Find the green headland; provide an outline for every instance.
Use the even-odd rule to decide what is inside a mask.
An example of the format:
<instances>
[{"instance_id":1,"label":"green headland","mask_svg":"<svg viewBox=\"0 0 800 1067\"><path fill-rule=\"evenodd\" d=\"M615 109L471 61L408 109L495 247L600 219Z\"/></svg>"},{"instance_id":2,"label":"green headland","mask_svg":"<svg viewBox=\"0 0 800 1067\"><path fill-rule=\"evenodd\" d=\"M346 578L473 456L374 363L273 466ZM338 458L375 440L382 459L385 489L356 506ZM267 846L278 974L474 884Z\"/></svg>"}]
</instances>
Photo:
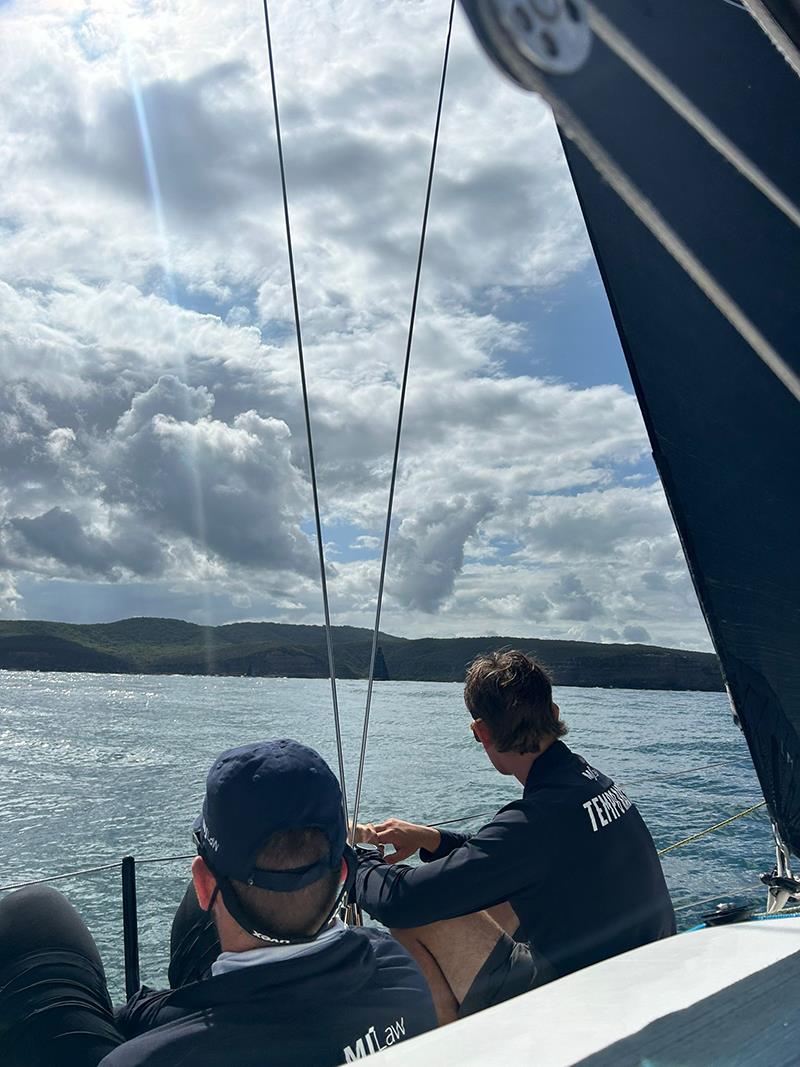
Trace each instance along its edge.
<instances>
[{"instance_id":1,"label":"green headland","mask_svg":"<svg viewBox=\"0 0 800 1067\"><path fill-rule=\"evenodd\" d=\"M295 677L328 677L325 635L323 627L265 622L203 626L175 619L133 618L105 624L75 624L25 620L0 621L0 669L76 672ZM715 654L638 644L606 644L507 636L407 639L381 633L376 677L383 680L462 681L466 666L477 654L502 647L519 647L531 653L551 670L556 684L570 686L709 691L722 691L724 686ZM350 679L367 677L372 634L366 629L338 625L333 632L337 676Z\"/></svg>"}]
</instances>

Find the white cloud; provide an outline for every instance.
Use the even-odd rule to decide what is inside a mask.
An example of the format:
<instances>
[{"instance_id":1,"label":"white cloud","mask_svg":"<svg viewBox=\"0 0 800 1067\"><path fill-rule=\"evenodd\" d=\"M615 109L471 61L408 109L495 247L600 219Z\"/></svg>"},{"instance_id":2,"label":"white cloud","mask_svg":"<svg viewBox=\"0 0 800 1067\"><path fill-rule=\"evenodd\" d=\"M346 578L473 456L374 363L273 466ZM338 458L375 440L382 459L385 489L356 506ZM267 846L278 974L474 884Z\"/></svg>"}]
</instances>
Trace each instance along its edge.
<instances>
[{"instance_id":1,"label":"white cloud","mask_svg":"<svg viewBox=\"0 0 800 1067\"><path fill-rule=\"evenodd\" d=\"M0 452L4 489L0 504L0 612L63 611L53 590L71 581L73 609L107 616L135 610L224 620L250 616L317 622L319 611L305 439L260 11L239 5L112 2L77 13L67 0L0 7L0 165L5 178L0 224ZM402 633L521 632L701 643L706 639L661 492L640 468L649 450L635 400L617 383L585 389L535 374L536 330L507 316L519 292L558 287L588 264L589 247L551 118L543 105L499 80L458 16L412 358L387 591L386 625ZM429 1L272 4L296 257L321 495L331 556L330 583L337 621L370 624L407 325L445 25L442 7Z\"/></svg>"}]
</instances>

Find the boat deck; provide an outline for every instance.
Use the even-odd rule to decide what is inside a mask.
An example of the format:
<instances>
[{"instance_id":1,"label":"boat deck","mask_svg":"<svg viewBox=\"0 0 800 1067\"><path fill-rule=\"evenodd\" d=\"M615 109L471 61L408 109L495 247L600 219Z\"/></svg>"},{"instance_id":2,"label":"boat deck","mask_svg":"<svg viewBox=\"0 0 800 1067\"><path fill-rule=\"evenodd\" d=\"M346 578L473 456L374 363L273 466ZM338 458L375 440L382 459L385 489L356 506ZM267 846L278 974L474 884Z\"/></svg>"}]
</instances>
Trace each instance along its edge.
<instances>
[{"instance_id":1,"label":"boat deck","mask_svg":"<svg viewBox=\"0 0 800 1067\"><path fill-rule=\"evenodd\" d=\"M625 1067L631 1065L655 1067L763 1064L778 1067L796 1065L800 1059L800 918L787 917L690 931L604 962L447 1027L386 1050L381 1061L387 1067L399 1064L436 1067L455 1062L460 1065L529 1064L546 1067L580 1064L586 1067Z\"/></svg>"}]
</instances>

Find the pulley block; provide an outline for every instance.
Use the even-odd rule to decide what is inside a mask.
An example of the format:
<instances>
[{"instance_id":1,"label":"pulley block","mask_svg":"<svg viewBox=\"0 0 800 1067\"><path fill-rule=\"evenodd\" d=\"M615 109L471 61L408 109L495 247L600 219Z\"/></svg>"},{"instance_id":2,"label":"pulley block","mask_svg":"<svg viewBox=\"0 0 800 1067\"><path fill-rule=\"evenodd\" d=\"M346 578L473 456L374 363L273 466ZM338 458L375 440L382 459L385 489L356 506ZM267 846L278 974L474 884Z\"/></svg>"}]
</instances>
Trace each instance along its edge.
<instances>
[{"instance_id":1,"label":"pulley block","mask_svg":"<svg viewBox=\"0 0 800 1067\"><path fill-rule=\"evenodd\" d=\"M486 51L503 72L524 88L535 91L539 86L541 74L565 75L574 73L582 67L589 55L592 37L585 0L462 0L463 7Z\"/></svg>"}]
</instances>

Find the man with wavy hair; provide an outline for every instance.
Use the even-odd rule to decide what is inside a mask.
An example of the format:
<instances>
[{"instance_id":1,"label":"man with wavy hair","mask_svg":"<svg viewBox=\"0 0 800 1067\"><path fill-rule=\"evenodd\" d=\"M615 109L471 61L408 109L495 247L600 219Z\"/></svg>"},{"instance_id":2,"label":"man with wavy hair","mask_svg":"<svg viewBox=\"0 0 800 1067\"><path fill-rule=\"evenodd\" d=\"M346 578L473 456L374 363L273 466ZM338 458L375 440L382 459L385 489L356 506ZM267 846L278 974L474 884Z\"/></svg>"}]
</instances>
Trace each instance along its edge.
<instances>
[{"instance_id":1,"label":"man with wavy hair","mask_svg":"<svg viewBox=\"0 0 800 1067\"><path fill-rule=\"evenodd\" d=\"M417 960L431 987L440 1023L452 1020L609 957L674 933L675 916L653 841L637 809L612 780L569 749L562 739L566 732L547 672L522 651L510 650L481 656L468 668L464 695L473 735L500 774L516 777L523 787L522 798L504 806L490 822L472 836L392 819L358 828L359 842L395 848L388 857L361 853L357 879L357 898L364 911L384 923ZM418 851L423 865L412 867L401 863Z\"/></svg>"}]
</instances>

